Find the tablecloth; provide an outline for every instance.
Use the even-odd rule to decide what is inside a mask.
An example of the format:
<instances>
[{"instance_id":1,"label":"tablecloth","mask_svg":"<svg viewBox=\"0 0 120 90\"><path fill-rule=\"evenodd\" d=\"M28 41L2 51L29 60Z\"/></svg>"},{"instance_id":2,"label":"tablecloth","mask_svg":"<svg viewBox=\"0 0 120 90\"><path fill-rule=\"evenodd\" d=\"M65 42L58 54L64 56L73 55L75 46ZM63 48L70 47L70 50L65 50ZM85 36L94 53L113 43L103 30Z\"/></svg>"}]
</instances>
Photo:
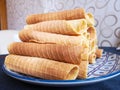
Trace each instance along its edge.
<instances>
[{"instance_id":1,"label":"tablecloth","mask_svg":"<svg viewBox=\"0 0 120 90\"><path fill-rule=\"evenodd\" d=\"M120 88L120 75L111 79L104 81L92 84L79 86L75 86L61 87L57 86L59 87L49 86L35 85L23 82L12 78L8 76L3 72L2 68L4 61L4 59L6 55L0 55L0 90L49 90L47 89L56 90L119 90ZM117 51L116 48L112 47L102 47L104 50L110 52L115 53L120 55L120 51Z\"/></svg>"}]
</instances>

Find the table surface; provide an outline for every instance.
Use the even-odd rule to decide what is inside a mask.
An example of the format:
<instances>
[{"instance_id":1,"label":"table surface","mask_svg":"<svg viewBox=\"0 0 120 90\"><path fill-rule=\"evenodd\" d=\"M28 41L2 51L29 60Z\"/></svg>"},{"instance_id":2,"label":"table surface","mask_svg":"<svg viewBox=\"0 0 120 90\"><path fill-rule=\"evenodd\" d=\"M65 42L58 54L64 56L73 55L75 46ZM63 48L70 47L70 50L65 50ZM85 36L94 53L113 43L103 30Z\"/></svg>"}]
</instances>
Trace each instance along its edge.
<instances>
[{"instance_id":1,"label":"table surface","mask_svg":"<svg viewBox=\"0 0 120 90\"><path fill-rule=\"evenodd\" d=\"M120 88L120 75L111 79L104 81L92 84L80 86L76 86L70 87L72 86L68 87L59 87L49 86L35 85L26 83L12 78L8 76L3 72L2 68L4 61L4 59L6 55L0 55L0 90L34 90L32 89L37 90L45 90L49 89L56 90L119 90ZM118 54L120 55L120 51L116 51L116 48L110 47L104 47L103 49L106 51Z\"/></svg>"}]
</instances>

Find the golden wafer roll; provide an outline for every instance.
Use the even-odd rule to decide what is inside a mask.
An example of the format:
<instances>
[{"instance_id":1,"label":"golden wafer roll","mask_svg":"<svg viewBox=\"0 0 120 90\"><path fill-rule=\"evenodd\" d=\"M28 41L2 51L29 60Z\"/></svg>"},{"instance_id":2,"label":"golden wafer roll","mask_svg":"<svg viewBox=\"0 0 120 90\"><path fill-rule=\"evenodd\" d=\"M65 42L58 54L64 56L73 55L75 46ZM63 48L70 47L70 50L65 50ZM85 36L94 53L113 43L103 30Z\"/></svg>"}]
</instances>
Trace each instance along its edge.
<instances>
[{"instance_id":1,"label":"golden wafer roll","mask_svg":"<svg viewBox=\"0 0 120 90\"><path fill-rule=\"evenodd\" d=\"M90 36L88 37L90 38L89 41L89 48L90 52L89 53L89 59L88 59L90 64L91 64L95 63L96 57L96 53L95 55L97 43L97 37L95 28L92 26L93 27L89 27L87 30L87 32L88 32Z\"/></svg>"},{"instance_id":2,"label":"golden wafer roll","mask_svg":"<svg viewBox=\"0 0 120 90\"><path fill-rule=\"evenodd\" d=\"M64 20L55 20L42 22L34 24L28 25L25 26L24 29L37 30L37 31L46 32L55 33L59 34L72 35L78 35L84 32L85 32L85 31L87 28L87 23L85 19L80 19L78 20L72 20L68 21Z\"/></svg>"},{"instance_id":3,"label":"golden wafer roll","mask_svg":"<svg viewBox=\"0 0 120 90\"><path fill-rule=\"evenodd\" d=\"M57 34L44 32L40 32L35 30L26 30L24 29L20 31L19 34L20 39L25 42L31 42L42 43L46 44L44 43L51 44L55 44L70 45L70 46L77 45L82 46L83 44L84 47L88 47L87 43L86 42L85 40L84 42L84 37L82 35L76 36L72 36Z\"/></svg>"},{"instance_id":4,"label":"golden wafer roll","mask_svg":"<svg viewBox=\"0 0 120 90\"><path fill-rule=\"evenodd\" d=\"M16 42L11 44L10 44L8 48L9 53L12 54L23 55L28 56L32 56L46 58L58 61L70 63L75 64L80 64L81 60L85 58L85 57L83 58L82 59L81 54L85 54L85 55L87 59L88 57L88 49L82 48L82 46L69 46L54 44L45 44L31 43Z\"/></svg>"},{"instance_id":5,"label":"golden wafer roll","mask_svg":"<svg viewBox=\"0 0 120 90\"><path fill-rule=\"evenodd\" d=\"M93 39L89 41L90 45L90 50L93 51L94 50L95 51L97 45L96 40Z\"/></svg>"},{"instance_id":6,"label":"golden wafer roll","mask_svg":"<svg viewBox=\"0 0 120 90\"><path fill-rule=\"evenodd\" d=\"M42 14L38 14L28 15L26 19L27 24L32 24L44 21L55 20L67 20L78 19L85 18L85 10L82 8L78 8L80 9L67 10L56 12L46 13Z\"/></svg>"},{"instance_id":7,"label":"golden wafer roll","mask_svg":"<svg viewBox=\"0 0 120 90\"><path fill-rule=\"evenodd\" d=\"M83 36L88 40L90 40L90 33L88 33L87 31L83 33Z\"/></svg>"},{"instance_id":8,"label":"golden wafer roll","mask_svg":"<svg viewBox=\"0 0 120 90\"><path fill-rule=\"evenodd\" d=\"M95 22L94 17L92 13L87 13L86 15L85 13L85 18L87 21L88 28L89 27L96 25L95 24Z\"/></svg>"},{"instance_id":9,"label":"golden wafer roll","mask_svg":"<svg viewBox=\"0 0 120 90\"><path fill-rule=\"evenodd\" d=\"M5 59L5 64L6 68L12 70L16 72L22 73L27 75L31 75L32 76L41 78L45 79L56 80L72 80L76 79L77 75L78 77L79 67L76 65L71 64L55 61L43 58L30 57L26 56L12 55L8 55Z\"/></svg>"},{"instance_id":10,"label":"golden wafer roll","mask_svg":"<svg viewBox=\"0 0 120 90\"><path fill-rule=\"evenodd\" d=\"M90 48L90 44L89 39L86 38L88 37L83 36L83 42L82 46L83 44L85 48ZM85 47L85 45L86 45L86 46Z\"/></svg>"},{"instance_id":11,"label":"golden wafer roll","mask_svg":"<svg viewBox=\"0 0 120 90\"><path fill-rule=\"evenodd\" d=\"M85 61L82 60L79 66L79 73L77 78L84 79L88 78L87 77L88 69L88 61L87 60Z\"/></svg>"},{"instance_id":12,"label":"golden wafer roll","mask_svg":"<svg viewBox=\"0 0 120 90\"><path fill-rule=\"evenodd\" d=\"M96 57L99 58L101 58L102 57L103 49L101 49L97 48L95 54L96 52Z\"/></svg>"},{"instance_id":13,"label":"golden wafer roll","mask_svg":"<svg viewBox=\"0 0 120 90\"><path fill-rule=\"evenodd\" d=\"M96 56L95 52L93 52L89 55L89 59L88 60L90 64L92 64L96 62Z\"/></svg>"},{"instance_id":14,"label":"golden wafer roll","mask_svg":"<svg viewBox=\"0 0 120 90\"><path fill-rule=\"evenodd\" d=\"M88 32L90 36L90 40L93 40L91 39L96 40L97 36L96 29L92 26L91 28L90 26L87 30L87 32Z\"/></svg>"},{"instance_id":15,"label":"golden wafer roll","mask_svg":"<svg viewBox=\"0 0 120 90\"><path fill-rule=\"evenodd\" d=\"M90 45L89 52L89 56L88 60L90 64L91 64L95 63L96 59L96 53L95 55L97 44L96 45L95 40L90 40Z\"/></svg>"}]
</instances>

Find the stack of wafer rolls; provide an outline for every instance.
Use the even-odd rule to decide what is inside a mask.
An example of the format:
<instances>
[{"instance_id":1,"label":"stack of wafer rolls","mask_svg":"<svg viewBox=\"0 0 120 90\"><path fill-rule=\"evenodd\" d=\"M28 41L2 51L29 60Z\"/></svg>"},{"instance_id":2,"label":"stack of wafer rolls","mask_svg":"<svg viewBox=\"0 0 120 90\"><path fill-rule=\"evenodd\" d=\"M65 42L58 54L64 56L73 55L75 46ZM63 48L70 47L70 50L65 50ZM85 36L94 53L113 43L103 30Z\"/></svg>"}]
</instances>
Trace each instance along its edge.
<instances>
[{"instance_id":1,"label":"stack of wafer rolls","mask_svg":"<svg viewBox=\"0 0 120 90\"><path fill-rule=\"evenodd\" d=\"M23 29L19 32L19 36L22 42L15 42L10 44L8 48L9 54L6 58L5 61L6 68L7 68L16 72L17 72L45 79L56 80L73 80L77 78L83 79L87 78L88 68L88 64L95 63L96 58L98 58L102 57L102 49L99 49L97 45L97 39L96 30L94 26L94 16L90 13L86 13L84 9L83 8L79 8L79 9L68 10L56 12L40 14L29 15L26 19L27 25L25 25Z\"/></svg>"}]
</instances>

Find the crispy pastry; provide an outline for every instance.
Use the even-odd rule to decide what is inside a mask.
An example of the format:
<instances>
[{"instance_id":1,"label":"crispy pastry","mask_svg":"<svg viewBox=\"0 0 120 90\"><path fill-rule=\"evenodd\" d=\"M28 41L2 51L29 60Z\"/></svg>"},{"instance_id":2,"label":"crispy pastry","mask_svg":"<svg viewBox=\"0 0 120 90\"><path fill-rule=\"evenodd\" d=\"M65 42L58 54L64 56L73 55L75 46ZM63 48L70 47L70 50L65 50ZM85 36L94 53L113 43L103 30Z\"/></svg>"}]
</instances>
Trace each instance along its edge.
<instances>
[{"instance_id":1,"label":"crispy pastry","mask_svg":"<svg viewBox=\"0 0 120 90\"><path fill-rule=\"evenodd\" d=\"M13 43L9 45L8 50L10 54L14 54L28 56L33 56L37 57L46 58L58 61L70 63L74 64L78 64L79 65L82 59L83 60L88 60L88 49L86 48L81 47L83 46L69 46L54 44L43 44L31 43L23 42L25 43L19 42L15 42L17 43ZM83 57L84 56L86 57Z\"/></svg>"},{"instance_id":2,"label":"crispy pastry","mask_svg":"<svg viewBox=\"0 0 120 90\"><path fill-rule=\"evenodd\" d=\"M90 64L92 64L96 62L96 54L94 52L89 55L89 59L88 60Z\"/></svg>"},{"instance_id":3,"label":"crispy pastry","mask_svg":"<svg viewBox=\"0 0 120 90\"><path fill-rule=\"evenodd\" d=\"M102 57L103 49L101 49L97 48L95 53L96 53L97 58L101 58Z\"/></svg>"},{"instance_id":4,"label":"crispy pastry","mask_svg":"<svg viewBox=\"0 0 120 90\"><path fill-rule=\"evenodd\" d=\"M12 55L8 55L5 59L5 64L6 68L14 71L17 72L33 76L45 79L56 80L72 80L76 79L77 75L78 77L79 67L76 65L70 64L56 61L50 60L43 58L30 57L26 56Z\"/></svg>"},{"instance_id":5,"label":"crispy pastry","mask_svg":"<svg viewBox=\"0 0 120 90\"><path fill-rule=\"evenodd\" d=\"M24 42L33 42L43 44L41 43L46 44L57 44L68 45L73 46L77 45L87 47L89 47L88 42L85 41L87 40L85 40L83 35L75 36L64 35L51 33L44 32L40 32L35 30L30 30L24 29L20 31L19 34L20 39Z\"/></svg>"},{"instance_id":6,"label":"crispy pastry","mask_svg":"<svg viewBox=\"0 0 120 90\"><path fill-rule=\"evenodd\" d=\"M79 66L79 73L77 78L84 79L88 78L87 77L88 71L88 64L89 62L87 60L85 61L82 60Z\"/></svg>"},{"instance_id":7,"label":"crispy pastry","mask_svg":"<svg viewBox=\"0 0 120 90\"><path fill-rule=\"evenodd\" d=\"M90 36L90 40L94 39L95 41L97 39L97 35L96 30L92 25L92 27L88 27L87 32L88 32Z\"/></svg>"},{"instance_id":8,"label":"crispy pastry","mask_svg":"<svg viewBox=\"0 0 120 90\"><path fill-rule=\"evenodd\" d=\"M78 19L85 18L85 10L82 8L77 8L79 9L67 10L56 12L46 13L42 14L38 14L28 15L26 19L27 24L32 24L45 21L56 20L67 20Z\"/></svg>"},{"instance_id":9,"label":"crispy pastry","mask_svg":"<svg viewBox=\"0 0 120 90\"><path fill-rule=\"evenodd\" d=\"M89 27L96 25L95 24L95 22L94 17L92 13L87 13L86 15L85 13L85 18L87 21L88 28Z\"/></svg>"},{"instance_id":10,"label":"crispy pastry","mask_svg":"<svg viewBox=\"0 0 120 90\"><path fill-rule=\"evenodd\" d=\"M46 32L54 33L68 35L79 35L84 32L86 31L87 27L87 23L85 19L81 19L77 20L68 20L70 21L62 20L55 20L42 22L34 24L24 26L24 29L37 30L37 31Z\"/></svg>"}]
</instances>

